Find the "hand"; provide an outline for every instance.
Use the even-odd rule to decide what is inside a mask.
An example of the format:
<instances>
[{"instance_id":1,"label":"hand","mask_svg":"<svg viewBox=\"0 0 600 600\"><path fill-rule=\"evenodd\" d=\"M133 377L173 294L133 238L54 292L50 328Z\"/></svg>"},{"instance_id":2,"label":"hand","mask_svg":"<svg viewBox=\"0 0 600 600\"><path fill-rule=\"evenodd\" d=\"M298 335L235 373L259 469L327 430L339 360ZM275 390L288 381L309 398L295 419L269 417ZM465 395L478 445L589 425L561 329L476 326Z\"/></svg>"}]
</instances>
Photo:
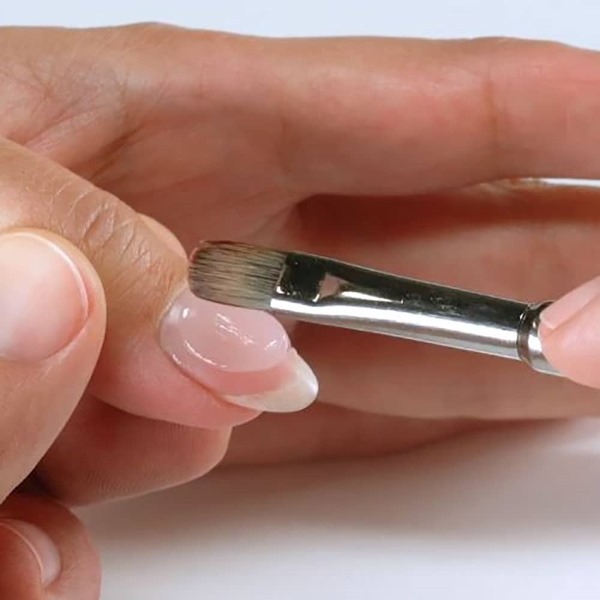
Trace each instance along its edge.
<instances>
[{"instance_id":1,"label":"hand","mask_svg":"<svg viewBox=\"0 0 600 600\"><path fill-rule=\"evenodd\" d=\"M96 598L97 565L82 528L67 511L45 498L10 494L33 469L36 481L62 501L75 504L146 492L196 478L220 462L228 447L231 427L252 420L261 409L294 411L311 402L315 385L273 318L197 303L184 292L185 252L200 238L231 238L321 253L406 274L523 299L552 298L594 274L598 191L518 182L484 183L524 176L597 177L595 143L599 136L600 60L597 54L552 44L496 40L429 42L413 40L263 40L153 26L86 31L5 29L1 39L0 142L0 277L5 291L19 280L27 291L0 297L19 319L7 329L23 333L2 350L3 418L0 427L0 497L7 498L0 511L0 591L13 598ZM298 325L290 331L295 346L315 369L321 382L320 402L299 415L266 415L237 429L224 461L238 463L391 452L472 427L476 419L556 418L599 413L595 390L533 373L518 364L364 334ZM600 386L594 370L595 340L590 335L580 345L581 327L595 324L585 314L559 327L555 310L546 320L544 346L549 357L566 374L585 384ZM213 322L220 315L234 321L240 335L217 345ZM17 240L46 250L41 263L23 248L1 255L3 239L7 249ZM43 583L35 559L23 536L46 557ZM145 213L166 224L180 242Z\"/></svg>"}]
</instances>

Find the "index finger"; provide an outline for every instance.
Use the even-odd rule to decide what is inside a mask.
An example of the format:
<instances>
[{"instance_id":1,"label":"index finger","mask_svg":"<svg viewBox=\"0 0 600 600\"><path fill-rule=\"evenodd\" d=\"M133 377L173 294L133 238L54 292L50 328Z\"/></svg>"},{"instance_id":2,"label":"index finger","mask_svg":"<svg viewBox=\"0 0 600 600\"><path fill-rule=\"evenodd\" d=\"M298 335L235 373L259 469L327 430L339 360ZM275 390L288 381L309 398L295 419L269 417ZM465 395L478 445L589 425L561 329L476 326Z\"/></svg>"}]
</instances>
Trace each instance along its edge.
<instances>
[{"instance_id":1,"label":"index finger","mask_svg":"<svg viewBox=\"0 0 600 600\"><path fill-rule=\"evenodd\" d=\"M276 148L280 166L290 186L307 194L393 194L416 193L509 177L533 176L588 178L600 177L597 153L600 142L600 54L553 43L505 39L441 41L363 38L359 39L254 41L242 60L250 64L253 82L245 104L271 97L276 105L280 131Z\"/></svg>"},{"instance_id":2,"label":"index finger","mask_svg":"<svg viewBox=\"0 0 600 600\"><path fill-rule=\"evenodd\" d=\"M199 192L221 199L250 197L261 202L294 200L317 193L371 195L416 193L509 177L600 177L595 151L600 143L600 53L554 43L511 39L489 39L442 41L382 38L270 39L147 25L85 31L3 29L3 50L12 69L2 80L8 92L0 101L7 115L6 135L91 178L127 201L140 195L160 204L168 188L170 203L188 194L197 202ZM36 78L28 88L19 82L23 63L42 79L41 96L24 93L41 87ZM73 70L55 74L39 56L54 55L56 66L77 59Z\"/></svg>"}]
</instances>

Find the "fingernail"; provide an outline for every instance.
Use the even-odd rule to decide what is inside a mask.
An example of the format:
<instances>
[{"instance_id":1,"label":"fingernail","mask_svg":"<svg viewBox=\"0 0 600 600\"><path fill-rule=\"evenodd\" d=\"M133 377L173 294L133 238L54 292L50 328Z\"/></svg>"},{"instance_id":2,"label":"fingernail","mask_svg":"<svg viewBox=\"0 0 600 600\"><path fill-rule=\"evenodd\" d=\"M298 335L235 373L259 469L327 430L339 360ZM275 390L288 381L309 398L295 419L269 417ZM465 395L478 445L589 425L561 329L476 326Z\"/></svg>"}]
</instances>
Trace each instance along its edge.
<instances>
[{"instance_id":1,"label":"fingernail","mask_svg":"<svg viewBox=\"0 0 600 600\"><path fill-rule=\"evenodd\" d=\"M61 571L61 557L57 547L49 536L42 530L38 527L29 523L23 521L12 519L2 519L0 522L0 527L8 530L18 537L29 549L38 563L40 570L41 580L44 587L48 586L57 579Z\"/></svg>"},{"instance_id":2,"label":"fingernail","mask_svg":"<svg viewBox=\"0 0 600 600\"><path fill-rule=\"evenodd\" d=\"M60 246L36 233L24 232L12 232L0 236L0 313L2 320L0 331L0 358L19 361L39 361L56 353L67 345L81 329L86 319L88 310L88 299L85 284L74 262Z\"/></svg>"},{"instance_id":3,"label":"fingernail","mask_svg":"<svg viewBox=\"0 0 600 600\"><path fill-rule=\"evenodd\" d=\"M161 347L186 374L232 403L261 410L298 410L308 404L307 396L314 392L316 381L307 365L290 347L289 339L283 326L272 316L264 312L225 306L198 299L187 289L177 297L162 320L160 331ZM289 393L282 394L286 388Z\"/></svg>"},{"instance_id":4,"label":"fingernail","mask_svg":"<svg viewBox=\"0 0 600 600\"><path fill-rule=\"evenodd\" d=\"M541 321L542 337L544 332L549 333L559 328L579 313L591 302L595 299L600 296L600 278L596 278L588 282L568 293L545 309L540 316Z\"/></svg>"},{"instance_id":5,"label":"fingernail","mask_svg":"<svg viewBox=\"0 0 600 600\"><path fill-rule=\"evenodd\" d=\"M253 394L237 395L223 395L224 399L235 404L262 411L283 413L299 411L307 407L316 399L318 392L318 380L311 369L295 350L291 349L281 367L282 371L277 377L272 389Z\"/></svg>"}]
</instances>

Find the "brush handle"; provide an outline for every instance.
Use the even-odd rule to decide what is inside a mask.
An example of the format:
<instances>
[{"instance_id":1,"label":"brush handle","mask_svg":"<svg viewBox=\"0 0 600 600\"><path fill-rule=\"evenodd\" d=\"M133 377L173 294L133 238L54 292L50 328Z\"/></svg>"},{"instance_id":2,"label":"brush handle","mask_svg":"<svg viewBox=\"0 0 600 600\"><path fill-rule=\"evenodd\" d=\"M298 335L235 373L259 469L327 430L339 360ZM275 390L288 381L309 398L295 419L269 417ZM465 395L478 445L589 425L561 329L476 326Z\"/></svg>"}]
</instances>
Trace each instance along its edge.
<instances>
[{"instance_id":1,"label":"brush handle","mask_svg":"<svg viewBox=\"0 0 600 600\"><path fill-rule=\"evenodd\" d=\"M270 305L272 311L305 321L376 333L522 361L538 372L559 375L543 355L538 329L540 312L550 303L529 304L396 276L340 262L302 254L289 254L286 265Z\"/></svg>"}]
</instances>

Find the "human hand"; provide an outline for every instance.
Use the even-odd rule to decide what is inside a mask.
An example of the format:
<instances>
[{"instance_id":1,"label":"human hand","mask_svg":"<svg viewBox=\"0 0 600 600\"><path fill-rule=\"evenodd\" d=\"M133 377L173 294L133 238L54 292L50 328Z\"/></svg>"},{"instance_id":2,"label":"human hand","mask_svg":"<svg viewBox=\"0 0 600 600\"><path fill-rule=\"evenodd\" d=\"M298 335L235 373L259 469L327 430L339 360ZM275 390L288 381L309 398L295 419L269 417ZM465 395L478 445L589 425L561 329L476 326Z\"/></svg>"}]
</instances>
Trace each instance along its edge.
<instances>
[{"instance_id":1,"label":"human hand","mask_svg":"<svg viewBox=\"0 0 600 600\"><path fill-rule=\"evenodd\" d=\"M198 238L228 238L322 253L414 276L529 300L551 298L593 274L598 213L597 191L519 183L482 183L523 176L596 177L595 144L599 136L600 60L596 54L551 44L509 41L429 42L414 40L263 40L153 26L86 31L12 29L3 31L0 133L7 139L0 146L1 229L37 228L44 239L57 243L71 258L86 283L87 313L76 303L50 303L68 288L60 277L40 280L52 327L59 307L67 324L81 318L81 330L62 350L41 362L6 360L0 373L6 390L0 434L2 499L31 472L52 495L72 504L146 492L196 478L220 462L228 447L231 426L253 419L257 413L240 405L291 411L311 402L314 385L290 353L275 321L266 315L238 314L241 335L219 357L223 369L181 353L186 341L202 345L214 330L207 330L216 313L199 303L204 336L198 339L171 318L166 335L160 319L183 286L186 256L175 238L139 214L150 214L168 226L189 250ZM298 415L264 416L237 429L224 461L231 464L389 452L471 427L473 419L555 418L599 413L596 391L528 371L522 365L352 332L298 325L290 328L294 344L319 374L322 401ZM14 598L95 598L98 567L82 530L65 510L45 499L13 494L2 506L1 515L37 525L57 544L63 565L43 591L33 556L12 527L0 527L0 589ZM593 346L575 347L561 328L547 335L546 352L563 373L594 386ZM31 325L37 333L20 339L45 339L35 320L40 308L31 306ZM186 375L167 356L174 351L185 361ZM251 352L242 353L247 338L256 340ZM109 324L104 335L105 297Z\"/></svg>"}]
</instances>

